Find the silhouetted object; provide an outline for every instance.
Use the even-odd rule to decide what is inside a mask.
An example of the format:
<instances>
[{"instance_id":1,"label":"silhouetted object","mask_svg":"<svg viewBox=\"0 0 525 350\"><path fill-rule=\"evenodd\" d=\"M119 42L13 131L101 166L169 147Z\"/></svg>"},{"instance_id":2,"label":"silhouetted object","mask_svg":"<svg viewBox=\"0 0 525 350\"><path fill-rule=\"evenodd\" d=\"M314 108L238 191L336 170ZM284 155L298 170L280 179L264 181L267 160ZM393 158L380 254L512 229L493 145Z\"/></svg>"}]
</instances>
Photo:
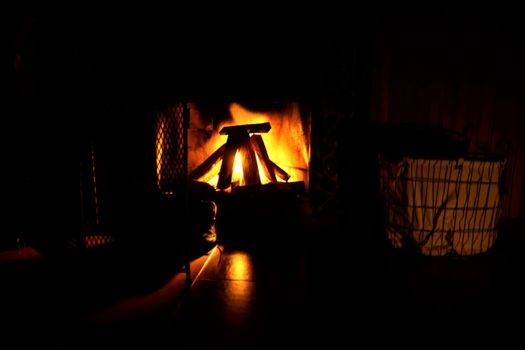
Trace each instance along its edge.
<instances>
[{"instance_id":1,"label":"silhouetted object","mask_svg":"<svg viewBox=\"0 0 525 350\"><path fill-rule=\"evenodd\" d=\"M396 126L396 132L385 137L379 148L380 160L380 180L386 215L386 235L394 247L414 250L425 255L440 256L449 254L456 255L473 255L488 251L493 245L497 237L497 229L502 203L501 187L504 180L506 157L502 155L475 155L465 152L468 142L457 134L435 128L410 127L406 126Z\"/></svg>"}]
</instances>

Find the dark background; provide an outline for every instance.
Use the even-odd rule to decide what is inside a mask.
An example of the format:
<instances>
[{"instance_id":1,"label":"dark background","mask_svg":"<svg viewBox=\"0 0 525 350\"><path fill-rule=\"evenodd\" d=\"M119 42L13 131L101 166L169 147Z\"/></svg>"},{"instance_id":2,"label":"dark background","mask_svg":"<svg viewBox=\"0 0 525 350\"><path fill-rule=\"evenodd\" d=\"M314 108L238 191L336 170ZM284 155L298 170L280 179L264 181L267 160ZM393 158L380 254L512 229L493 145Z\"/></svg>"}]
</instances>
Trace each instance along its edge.
<instances>
[{"instance_id":1,"label":"dark background","mask_svg":"<svg viewBox=\"0 0 525 350\"><path fill-rule=\"evenodd\" d=\"M525 217L525 187L520 184L525 173L524 112L523 65L524 45L519 16L513 9L475 7L466 9L437 7L431 9L390 7L309 8L305 6L284 8L257 4L249 9L185 8L107 11L103 9L49 13L32 9L16 9L8 20L7 53L3 62L7 74L3 124L2 153L7 186L4 198L9 203L5 221L9 233L37 231L60 235L78 229L78 161L94 143L99 150L101 167L100 189L107 223L124 213L140 213L155 187L152 131L155 112L170 101L191 100L210 104L236 100L293 100L309 105L313 112L314 133L312 159L313 193L318 193L319 205L329 203L336 193L357 203L373 190L369 154L359 150L373 150L367 123L377 121L412 122L427 125L440 125L462 132L468 128L472 133L472 150L490 151L500 139L508 139L513 146L510 181L512 190L505 206L507 215Z\"/></svg>"},{"instance_id":2,"label":"dark background","mask_svg":"<svg viewBox=\"0 0 525 350\"><path fill-rule=\"evenodd\" d=\"M381 211L377 201L376 144L399 139L414 148L427 141L396 133L377 134L376 122L391 122L446 127L461 133L470 131L472 151L490 152L502 140L510 140L509 176L503 214L514 218L525 218L525 190L524 45L521 13L515 9L480 5L467 8L379 6L288 6L253 3L244 8L229 8L223 4L153 10L149 7L112 9L105 8L47 11L26 7L7 13L2 66L4 73L0 151L3 177L0 250L16 249L18 236L47 256L56 257L71 236L86 234L86 225L79 217L79 161L86 167L93 149L96 155L100 225L95 232L123 237L139 235L132 249L80 255L81 259L43 259L1 268L6 280L2 287L4 318L31 343L43 340L30 330L67 334L73 319L123 296L157 289L182 263L165 264L180 246L158 239L159 230L182 231L173 218L173 209L159 201L155 175L155 114L167 104L187 100L213 107L233 101L298 101L312 111L311 213L297 242L293 231L272 221L260 230L276 225L277 229L255 238L262 267L270 270L257 296L264 307L262 324L276 323L302 337L332 335L316 328L332 329L348 342L348 325L334 320L354 318L367 329L395 329L395 339L413 339L414 334L433 334L426 317L412 317L420 328L400 322L396 311L450 312L442 334L467 334L465 326L483 324L474 335L483 340L494 330L490 311L523 311L523 226L509 225L490 254L470 259L426 259L388 250L379 239ZM223 310L214 301L225 289L222 282L202 299L216 311ZM133 328L107 329L112 338L128 337L143 324L139 319ZM292 318L282 318L282 306L289 303L301 311ZM93 336L82 330L76 345ZM366 323L366 317L378 312L382 315ZM147 341L157 332L144 331ZM172 314L172 304L161 312ZM212 317L212 328L222 330ZM281 246L283 236L292 241ZM173 342L172 328L166 338ZM282 282L295 281L284 289Z\"/></svg>"}]
</instances>

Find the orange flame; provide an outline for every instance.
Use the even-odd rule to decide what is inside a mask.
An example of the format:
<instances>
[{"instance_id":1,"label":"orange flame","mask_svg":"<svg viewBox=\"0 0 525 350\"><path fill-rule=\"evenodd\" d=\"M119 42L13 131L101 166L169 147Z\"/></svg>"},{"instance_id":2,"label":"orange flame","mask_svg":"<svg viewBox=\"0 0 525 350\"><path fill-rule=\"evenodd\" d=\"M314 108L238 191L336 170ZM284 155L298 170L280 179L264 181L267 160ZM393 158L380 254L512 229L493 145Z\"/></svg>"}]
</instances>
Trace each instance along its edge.
<instances>
[{"instance_id":1,"label":"orange flame","mask_svg":"<svg viewBox=\"0 0 525 350\"><path fill-rule=\"evenodd\" d=\"M241 155L239 151L237 151L235 156L233 169L232 180L232 184L238 183L241 187L244 183L243 179L244 181L242 162Z\"/></svg>"},{"instance_id":2,"label":"orange flame","mask_svg":"<svg viewBox=\"0 0 525 350\"><path fill-rule=\"evenodd\" d=\"M243 158L240 152L237 151L234 159L234 163L232 177L232 184L237 186L241 186L245 185L244 179L243 166ZM257 157L257 153L256 156L257 165L261 180L261 184L271 183L271 179L267 178L264 174L263 168L258 156ZM216 186L218 179L218 174L209 181L208 181L211 185Z\"/></svg>"},{"instance_id":3,"label":"orange flame","mask_svg":"<svg viewBox=\"0 0 525 350\"><path fill-rule=\"evenodd\" d=\"M229 107L231 118L219 125L218 130L224 127L243 124L250 124L270 122L271 130L265 134L261 134L270 159L290 175L289 181L304 181L308 187L308 174L310 155L310 136L309 123L305 126L301 117L299 105L295 103L290 103L284 108L278 111L259 112L251 111L237 103L231 103ZM189 153L190 170L195 168L217 149L227 141L227 136L215 132L210 138L207 143L193 150L191 148ZM234 163L234 170L232 178L232 184L243 185L243 172L241 154L237 152ZM217 186L221 162L217 163L209 172L197 180L206 182L215 187ZM270 179L265 176L260 159L256 154L257 164L262 184L271 183ZM279 183L285 181L278 178Z\"/></svg>"}]
</instances>

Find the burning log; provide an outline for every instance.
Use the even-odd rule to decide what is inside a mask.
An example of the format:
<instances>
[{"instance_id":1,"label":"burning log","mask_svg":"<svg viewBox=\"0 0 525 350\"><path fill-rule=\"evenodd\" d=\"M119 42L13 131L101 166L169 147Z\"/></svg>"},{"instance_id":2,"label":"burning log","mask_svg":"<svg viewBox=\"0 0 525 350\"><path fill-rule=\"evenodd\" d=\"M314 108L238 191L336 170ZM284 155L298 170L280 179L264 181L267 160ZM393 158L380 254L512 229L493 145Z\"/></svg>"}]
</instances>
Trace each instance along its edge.
<instances>
[{"instance_id":1,"label":"burning log","mask_svg":"<svg viewBox=\"0 0 525 350\"><path fill-rule=\"evenodd\" d=\"M274 165L269 158L267 151L261 136L259 135L252 135L250 139L253 148L257 154L261 163L262 169L268 179L272 182L278 182L275 176Z\"/></svg>"},{"instance_id":2,"label":"burning log","mask_svg":"<svg viewBox=\"0 0 525 350\"><path fill-rule=\"evenodd\" d=\"M246 133L241 144L240 151L242 162L243 167L244 185L261 185L260 175L258 170L257 161L255 153L251 144L249 135Z\"/></svg>"},{"instance_id":3,"label":"burning log","mask_svg":"<svg viewBox=\"0 0 525 350\"><path fill-rule=\"evenodd\" d=\"M222 128L219 133L221 135L231 135L237 133L268 133L271 128L269 121L264 123L254 124L246 124L234 126L230 126Z\"/></svg>"},{"instance_id":4,"label":"burning log","mask_svg":"<svg viewBox=\"0 0 525 350\"><path fill-rule=\"evenodd\" d=\"M232 185L232 178L234 171L235 159L237 152L239 152L242 164L243 181L242 186L261 186L261 179L257 159L258 155L261 164L262 170L271 183L277 183L277 177L285 181L289 181L290 175L270 160L263 140L260 135L250 135L250 133L266 133L272 128L269 122L257 124L249 124L225 127L221 129L220 134L228 136L227 142L218 149L190 174L192 179L199 179L208 173L218 162L222 160L217 185L217 189L224 190Z\"/></svg>"},{"instance_id":5,"label":"burning log","mask_svg":"<svg viewBox=\"0 0 525 350\"><path fill-rule=\"evenodd\" d=\"M222 128L219 133L222 135L228 135L225 152L222 163L217 186L218 189L227 189L230 185L233 172L234 161L237 150L240 150L243 161L243 171L245 184L260 184L260 177L254 152L250 142L250 138L249 133L267 133L271 128L270 122L265 123L240 125L227 127Z\"/></svg>"},{"instance_id":6,"label":"burning log","mask_svg":"<svg viewBox=\"0 0 525 350\"><path fill-rule=\"evenodd\" d=\"M242 143L242 133L233 133L228 136L227 141L225 145L225 152L221 166L217 187L219 189L225 189L230 186L234 168L234 162L236 153Z\"/></svg>"},{"instance_id":7,"label":"burning log","mask_svg":"<svg viewBox=\"0 0 525 350\"><path fill-rule=\"evenodd\" d=\"M198 179L205 175L206 173L212 169L215 164L222 160L226 147L226 143L220 147L200 165L195 169L194 169L190 175L190 178L194 180Z\"/></svg>"},{"instance_id":8,"label":"burning log","mask_svg":"<svg viewBox=\"0 0 525 350\"><path fill-rule=\"evenodd\" d=\"M276 164L272 161L270 161L277 176L283 180L286 181L288 181L290 177L290 175Z\"/></svg>"}]
</instances>

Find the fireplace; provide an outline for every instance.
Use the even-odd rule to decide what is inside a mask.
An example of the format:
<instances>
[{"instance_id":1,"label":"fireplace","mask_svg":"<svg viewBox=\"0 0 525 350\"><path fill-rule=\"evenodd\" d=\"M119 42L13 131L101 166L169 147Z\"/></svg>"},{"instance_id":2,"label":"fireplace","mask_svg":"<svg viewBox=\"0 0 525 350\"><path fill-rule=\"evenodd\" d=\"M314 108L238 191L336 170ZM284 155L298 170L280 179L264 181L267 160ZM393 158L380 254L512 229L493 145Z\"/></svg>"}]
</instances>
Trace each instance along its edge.
<instances>
[{"instance_id":1,"label":"fireplace","mask_svg":"<svg viewBox=\"0 0 525 350\"><path fill-rule=\"evenodd\" d=\"M251 227L261 229L268 223L285 222L289 225L297 222L302 197L309 190L311 141L311 110L299 102L259 102L235 102L215 103L203 102L173 103L157 114L156 142L157 180L160 191L168 195L175 194L183 179L192 188L208 188L208 201L210 191L214 193L211 198L218 206L218 224L230 234Z\"/></svg>"}]
</instances>

